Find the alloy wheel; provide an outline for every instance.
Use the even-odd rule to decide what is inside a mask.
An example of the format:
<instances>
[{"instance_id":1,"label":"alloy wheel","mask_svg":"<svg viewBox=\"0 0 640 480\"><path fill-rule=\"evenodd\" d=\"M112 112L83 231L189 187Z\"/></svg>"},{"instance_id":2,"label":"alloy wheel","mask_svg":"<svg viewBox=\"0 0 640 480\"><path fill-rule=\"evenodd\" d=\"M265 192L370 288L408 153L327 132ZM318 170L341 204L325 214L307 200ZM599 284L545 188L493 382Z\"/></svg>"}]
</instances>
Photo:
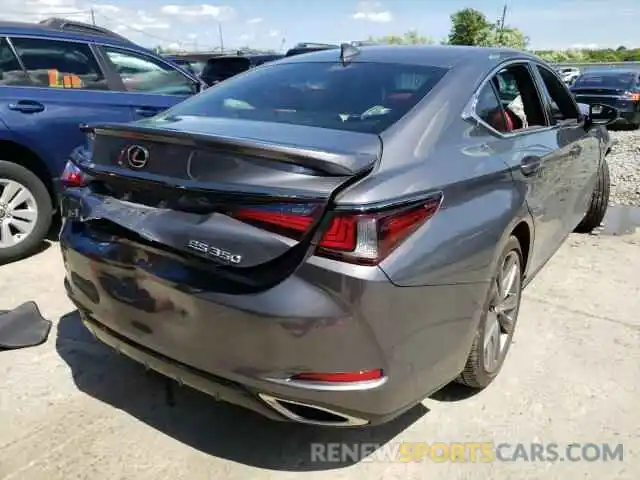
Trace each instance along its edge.
<instances>
[{"instance_id":1,"label":"alloy wheel","mask_svg":"<svg viewBox=\"0 0 640 480\"><path fill-rule=\"evenodd\" d=\"M489 373L493 373L499 368L513 334L520 304L522 285L522 270L520 257L517 252L512 250L505 256L497 277L492 288L492 295L486 319L484 334L484 368Z\"/></svg>"},{"instance_id":2,"label":"alloy wheel","mask_svg":"<svg viewBox=\"0 0 640 480\"><path fill-rule=\"evenodd\" d=\"M38 215L38 207L33 193L25 186L14 180L4 179L0 178L0 248L8 248L16 245L28 237L32 232L36 226Z\"/></svg>"}]
</instances>

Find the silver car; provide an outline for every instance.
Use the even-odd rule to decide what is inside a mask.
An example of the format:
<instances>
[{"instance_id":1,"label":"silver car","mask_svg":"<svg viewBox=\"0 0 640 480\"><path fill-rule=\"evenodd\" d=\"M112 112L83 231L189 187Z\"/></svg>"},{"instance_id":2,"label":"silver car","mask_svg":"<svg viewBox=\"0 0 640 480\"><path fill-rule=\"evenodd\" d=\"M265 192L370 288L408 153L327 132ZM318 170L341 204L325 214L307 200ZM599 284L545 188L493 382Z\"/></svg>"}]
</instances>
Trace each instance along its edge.
<instances>
[{"instance_id":1,"label":"silver car","mask_svg":"<svg viewBox=\"0 0 640 480\"><path fill-rule=\"evenodd\" d=\"M502 368L516 328L522 291L573 230L588 231L599 225L607 209L609 186L605 125L615 119L616 110L605 106L598 115L576 103L555 71L535 56L511 50L465 47L344 45L336 49L287 58L238 75L150 119L128 124L105 124L89 126L86 146L75 151L65 172L60 243L66 269L66 287L86 326L98 339L146 366L220 399L252 409L272 419L331 426L360 426L390 421L454 379L475 390L488 386Z\"/></svg>"}]
</instances>

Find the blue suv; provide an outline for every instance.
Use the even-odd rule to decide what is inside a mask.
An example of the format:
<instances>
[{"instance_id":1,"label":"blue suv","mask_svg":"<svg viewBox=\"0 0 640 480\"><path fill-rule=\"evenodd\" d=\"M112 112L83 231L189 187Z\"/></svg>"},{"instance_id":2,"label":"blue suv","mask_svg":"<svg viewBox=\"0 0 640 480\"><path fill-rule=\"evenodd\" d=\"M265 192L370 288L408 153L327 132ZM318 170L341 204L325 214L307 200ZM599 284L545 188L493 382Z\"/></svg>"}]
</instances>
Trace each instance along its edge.
<instances>
[{"instance_id":1,"label":"blue suv","mask_svg":"<svg viewBox=\"0 0 640 480\"><path fill-rule=\"evenodd\" d=\"M128 122L155 115L201 90L205 86L196 76L148 50L112 32L83 24L60 21L46 21L39 24L0 22L0 264L32 254L46 236L57 208L57 184L71 151L86 141L79 125L96 121L109 122Z\"/></svg>"}]
</instances>

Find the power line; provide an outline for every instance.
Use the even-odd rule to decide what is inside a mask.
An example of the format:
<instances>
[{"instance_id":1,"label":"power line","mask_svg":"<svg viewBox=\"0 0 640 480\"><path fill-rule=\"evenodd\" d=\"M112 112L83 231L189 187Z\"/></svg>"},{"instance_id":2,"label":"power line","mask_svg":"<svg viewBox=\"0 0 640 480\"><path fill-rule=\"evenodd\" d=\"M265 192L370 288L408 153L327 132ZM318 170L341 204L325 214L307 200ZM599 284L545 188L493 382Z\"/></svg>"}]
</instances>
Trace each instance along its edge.
<instances>
[{"instance_id":1,"label":"power line","mask_svg":"<svg viewBox=\"0 0 640 480\"><path fill-rule=\"evenodd\" d=\"M174 40L155 35L148 32L142 29L136 28L118 21L103 14L99 12L97 14L107 20L114 23L118 26L126 28L136 32L164 42L173 43L181 43Z\"/></svg>"}]
</instances>

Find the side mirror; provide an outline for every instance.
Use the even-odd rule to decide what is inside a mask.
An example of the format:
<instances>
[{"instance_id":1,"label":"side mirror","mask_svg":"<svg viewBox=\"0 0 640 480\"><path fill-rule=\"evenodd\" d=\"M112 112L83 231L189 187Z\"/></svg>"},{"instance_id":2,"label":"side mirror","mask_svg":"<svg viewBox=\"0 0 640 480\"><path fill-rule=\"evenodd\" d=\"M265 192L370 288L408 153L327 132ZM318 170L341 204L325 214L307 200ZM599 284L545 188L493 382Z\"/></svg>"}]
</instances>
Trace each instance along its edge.
<instances>
[{"instance_id":1,"label":"side mirror","mask_svg":"<svg viewBox=\"0 0 640 480\"><path fill-rule=\"evenodd\" d=\"M579 108L585 119L585 126L589 127L593 125L609 125L617 121L620 115L618 109L604 104L594 103L589 105L579 104Z\"/></svg>"}]
</instances>

